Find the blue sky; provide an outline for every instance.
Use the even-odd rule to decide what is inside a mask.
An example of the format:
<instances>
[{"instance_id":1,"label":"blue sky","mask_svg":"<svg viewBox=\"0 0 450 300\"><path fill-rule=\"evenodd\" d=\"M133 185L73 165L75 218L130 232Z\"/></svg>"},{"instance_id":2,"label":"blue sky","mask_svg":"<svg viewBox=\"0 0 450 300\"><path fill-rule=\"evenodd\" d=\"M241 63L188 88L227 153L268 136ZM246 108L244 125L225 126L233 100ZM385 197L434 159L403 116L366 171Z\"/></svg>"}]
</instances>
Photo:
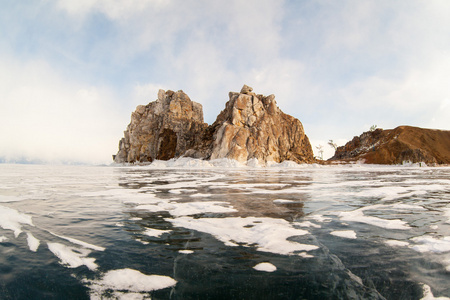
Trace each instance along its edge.
<instances>
[{"instance_id":1,"label":"blue sky","mask_svg":"<svg viewBox=\"0 0 450 300\"><path fill-rule=\"evenodd\" d=\"M239 91L244 83L252 86L257 93L275 94L279 107L302 122L313 146L324 145L326 158L334 151L326 145L329 138L341 144L375 125L384 129L407 125L450 130L450 1L403 1L275 1L116 0L45 0L23 1L3 0L0 17L0 156L8 159L27 158L48 161L80 161L90 163L109 163L136 106L154 101L160 88L185 91L191 99L202 104L206 122L212 123L228 101L228 91Z\"/></svg>"}]
</instances>

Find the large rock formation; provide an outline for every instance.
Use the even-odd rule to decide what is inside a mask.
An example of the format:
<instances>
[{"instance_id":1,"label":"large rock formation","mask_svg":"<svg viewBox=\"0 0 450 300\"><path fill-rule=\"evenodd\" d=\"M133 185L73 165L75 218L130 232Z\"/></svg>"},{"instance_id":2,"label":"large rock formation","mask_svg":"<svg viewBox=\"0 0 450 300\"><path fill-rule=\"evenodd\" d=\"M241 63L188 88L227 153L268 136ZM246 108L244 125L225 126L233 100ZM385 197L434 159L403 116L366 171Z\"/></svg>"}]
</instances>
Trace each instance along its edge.
<instances>
[{"instance_id":1,"label":"large rock formation","mask_svg":"<svg viewBox=\"0 0 450 300\"><path fill-rule=\"evenodd\" d=\"M366 163L377 164L400 164L404 162L413 162L411 163L424 162L427 164L450 164L450 131L437 130L406 126L401 126L391 130L387 130L377 129L373 131L365 132L360 137L355 137L345 145L337 148L335 155L329 160L342 160L347 161L362 160Z\"/></svg>"},{"instance_id":2,"label":"large rock formation","mask_svg":"<svg viewBox=\"0 0 450 300\"><path fill-rule=\"evenodd\" d=\"M131 122L124 133L124 136L119 143L119 151L114 157L114 161L118 163L150 162L156 159L162 160L166 160L183 155L186 151L199 143L199 139L208 125L203 122L203 113L201 104L191 101L189 97L182 91L178 92L159 90L158 99L145 106L139 105L131 116Z\"/></svg>"},{"instance_id":3,"label":"large rock formation","mask_svg":"<svg viewBox=\"0 0 450 300\"><path fill-rule=\"evenodd\" d=\"M161 91L157 101L151 103L144 107L138 107L132 116L132 120L119 146L119 152L115 157L115 162L142 162L184 156L207 159L229 158L244 162L254 158L263 163L289 160L299 163L308 163L314 160L311 146L300 121L284 113L277 107L274 95L264 96L253 93L252 88L244 85L240 93L230 92L228 101L225 108L219 115L214 123L208 127L204 124L200 105L189 100L186 94ZM174 112L175 106L180 108Z\"/></svg>"}]
</instances>

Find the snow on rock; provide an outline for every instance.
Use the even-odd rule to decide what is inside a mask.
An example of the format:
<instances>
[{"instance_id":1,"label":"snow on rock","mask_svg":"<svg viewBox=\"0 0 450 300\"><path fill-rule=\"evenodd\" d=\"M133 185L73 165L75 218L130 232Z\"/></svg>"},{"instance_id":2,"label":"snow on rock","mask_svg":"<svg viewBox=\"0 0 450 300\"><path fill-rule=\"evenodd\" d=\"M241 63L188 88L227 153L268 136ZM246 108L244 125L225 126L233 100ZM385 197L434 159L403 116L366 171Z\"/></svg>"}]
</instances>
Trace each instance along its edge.
<instances>
[{"instance_id":1,"label":"snow on rock","mask_svg":"<svg viewBox=\"0 0 450 300\"><path fill-rule=\"evenodd\" d=\"M260 263L253 267L255 270L260 271L269 272L273 272L277 270L276 266L273 265L273 264L266 262L262 262L264 263Z\"/></svg>"},{"instance_id":2,"label":"snow on rock","mask_svg":"<svg viewBox=\"0 0 450 300\"><path fill-rule=\"evenodd\" d=\"M434 296L429 285L423 284L423 298L422 296L421 300L450 300L450 298L446 297L434 297Z\"/></svg>"},{"instance_id":3,"label":"snow on rock","mask_svg":"<svg viewBox=\"0 0 450 300\"><path fill-rule=\"evenodd\" d=\"M205 218L195 219L191 217L181 217L173 219L165 219L175 226L182 227L207 233L213 235L228 246L237 246L240 244L251 245L255 245L259 251L275 253L284 255L293 254L300 251L308 251L318 249L318 247L314 245L303 244L287 240L289 237L307 235L309 231L295 228L287 221L282 219L249 217L245 218L238 217L228 218Z\"/></svg>"},{"instance_id":4,"label":"snow on rock","mask_svg":"<svg viewBox=\"0 0 450 300\"><path fill-rule=\"evenodd\" d=\"M8 239L4 236L0 236L0 243L5 241Z\"/></svg>"}]
</instances>

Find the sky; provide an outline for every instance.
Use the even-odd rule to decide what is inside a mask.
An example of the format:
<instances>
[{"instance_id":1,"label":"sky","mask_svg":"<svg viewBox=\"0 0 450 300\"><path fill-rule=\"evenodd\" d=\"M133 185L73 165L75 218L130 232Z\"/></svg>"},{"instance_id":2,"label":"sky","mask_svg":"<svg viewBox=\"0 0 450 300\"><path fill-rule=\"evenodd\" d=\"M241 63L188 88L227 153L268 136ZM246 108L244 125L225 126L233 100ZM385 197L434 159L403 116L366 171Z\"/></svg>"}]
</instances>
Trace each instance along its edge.
<instances>
[{"instance_id":1,"label":"sky","mask_svg":"<svg viewBox=\"0 0 450 300\"><path fill-rule=\"evenodd\" d=\"M317 155L317 147L323 145L325 159L335 152L327 143L330 139L340 145L374 126L386 129L404 125L450 130L450 0L373 1L349 0L334 1L328 0L216 0L1 0L0 21L0 161L35 160L53 163L63 162L68 163L110 164L135 106L156 100L158 89L183 90L192 100L202 104L205 122L211 124L225 106L229 91L239 91L244 84L251 86L257 94L275 94L279 108L301 121Z\"/></svg>"}]
</instances>

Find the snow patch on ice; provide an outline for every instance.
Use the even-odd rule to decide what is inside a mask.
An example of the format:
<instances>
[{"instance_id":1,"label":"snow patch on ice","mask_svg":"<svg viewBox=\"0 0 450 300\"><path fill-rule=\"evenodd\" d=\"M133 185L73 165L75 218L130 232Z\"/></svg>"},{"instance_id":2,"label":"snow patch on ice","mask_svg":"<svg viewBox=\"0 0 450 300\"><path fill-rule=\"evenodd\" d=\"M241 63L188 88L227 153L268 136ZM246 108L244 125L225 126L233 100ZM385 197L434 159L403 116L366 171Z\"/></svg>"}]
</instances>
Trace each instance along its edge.
<instances>
[{"instance_id":1,"label":"snow patch on ice","mask_svg":"<svg viewBox=\"0 0 450 300\"><path fill-rule=\"evenodd\" d=\"M295 224L301 227L306 227L321 228L321 225L316 224L309 221L306 221L298 223Z\"/></svg>"},{"instance_id":2,"label":"snow patch on ice","mask_svg":"<svg viewBox=\"0 0 450 300\"><path fill-rule=\"evenodd\" d=\"M34 226L32 222L31 216L18 212L17 210L2 206L0 206L0 226L4 229L13 231L16 239L22 231L22 227L21 224L25 224L27 225Z\"/></svg>"},{"instance_id":3,"label":"snow patch on ice","mask_svg":"<svg viewBox=\"0 0 450 300\"><path fill-rule=\"evenodd\" d=\"M383 242L385 243L385 244L392 247L404 247L409 246L409 243L404 241L394 240L387 240Z\"/></svg>"},{"instance_id":4,"label":"snow patch on ice","mask_svg":"<svg viewBox=\"0 0 450 300\"><path fill-rule=\"evenodd\" d=\"M417 237L410 239L413 241L417 243L421 243L422 244L418 245L411 246L411 248L419 252L430 252L439 253L446 252L450 251L450 236L446 236L440 239L432 237L433 236L420 236L422 237Z\"/></svg>"},{"instance_id":5,"label":"snow patch on ice","mask_svg":"<svg viewBox=\"0 0 450 300\"><path fill-rule=\"evenodd\" d=\"M40 242L39 240L35 238L32 234L28 232L27 235L27 242L30 250L34 252L36 252L39 246Z\"/></svg>"},{"instance_id":6,"label":"snow patch on ice","mask_svg":"<svg viewBox=\"0 0 450 300\"><path fill-rule=\"evenodd\" d=\"M144 234L151 237L159 237L166 233L170 233L172 231L170 230L160 230L151 228L147 228L143 233Z\"/></svg>"},{"instance_id":7,"label":"snow patch on ice","mask_svg":"<svg viewBox=\"0 0 450 300\"><path fill-rule=\"evenodd\" d=\"M262 262L264 263L260 263L253 267L255 270L260 271L269 272L273 272L277 270L276 266L273 265L273 264L266 262Z\"/></svg>"},{"instance_id":8,"label":"snow patch on ice","mask_svg":"<svg viewBox=\"0 0 450 300\"><path fill-rule=\"evenodd\" d=\"M198 214L205 213L227 213L236 212L237 210L235 209L226 202L215 201L207 202L192 202L182 203L172 202L168 203L163 201L161 201L155 205L138 205L135 209L147 210L151 212L158 212L165 211L169 212L172 216L185 216Z\"/></svg>"},{"instance_id":9,"label":"snow patch on ice","mask_svg":"<svg viewBox=\"0 0 450 300\"><path fill-rule=\"evenodd\" d=\"M179 250L178 252L182 254L191 254L195 252L192 250Z\"/></svg>"},{"instance_id":10,"label":"snow patch on ice","mask_svg":"<svg viewBox=\"0 0 450 300\"><path fill-rule=\"evenodd\" d=\"M353 239L357 239L356 232L352 230L342 230L340 231L334 231L330 232L330 234L336 236L344 238Z\"/></svg>"},{"instance_id":11,"label":"snow patch on ice","mask_svg":"<svg viewBox=\"0 0 450 300\"><path fill-rule=\"evenodd\" d=\"M227 218L205 218L195 219L191 217L182 217L173 219L165 219L175 226L182 227L207 233L214 236L228 246L239 246L237 245L249 246L254 245L260 251L275 253L284 255L293 254L302 251L308 251L318 249L318 247L314 245L303 244L287 240L289 237L305 235L309 233L308 231L294 228L288 221L282 219L250 217L244 218L239 217Z\"/></svg>"},{"instance_id":12,"label":"snow patch on ice","mask_svg":"<svg viewBox=\"0 0 450 300\"><path fill-rule=\"evenodd\" d=\"M277 200L273 200L273 203L278 204L282 204L292 203L296 202L292 200L280 199L275 199Z\"/></svg>"},{"instance_id":13,"label":"snow patch on ice","mask_svg":"<svg viewBox=\"0 0 450 300\"><path fill-rule=\"evenodd\" d=\"M127 268L123 269L113 270L107 272L100 280L84 280L89 286L91 290L90 295L92 299L103 299L103 293L113 291L115 295L119 296L124 292L133 292L133 297L141 297L137 299L147 299L148 294L143 295L142 293L167 288L176 285L177 281L168 276L154 275L146 275L137 270Z\"/></svg>"},{"instance_id":14,"label":"snow patch on ice","mask_svg":"<svg viewBox=\"0 0 450 300\"><path fill-rule=\"evenodd\" d=\"M391 229L406 230L410 229L410 226L404 221L397 219L390 220L388 219L383 219L376 217L370 216L366 216L364 213L365 210L369 210L386 207L382 205L374 205L370 206L361 208L351 211L343 212L338 213L338 215L342 221L355 222L364 223L375 226L387 229Z\"/></svg>"},{"instance_id":15,"label":"snow patch on ice","mask_svg":"<svg viewBox=\"0 0 450 300\"><path fill-rule=\"evenodd\" d=\"M429 285L423 284L423 298L422 296L421 300L450 300L450 298L446 297L434 297L434 296Z\"/></svg>"},{"instance_id":16,"label":"snow patch on ice","mask_svg":"<svg viewBox=\"0 0 450 300\"><path fill-rule=\"evenodd\" d=\"M0 203L16 202L24 200L24 198L15 196L12 196L0 195Z\"/></svg>"},{"instance_id":17,"label":"snow patch on ice","mask_svg":"<svg viewBox=\"0 0 450 300\"><path fill-rule=\"evenodd\" d=\"M77 239L64 236L60 235L58 235L50 231L47 231L51 234L57 237L68 241L74 244L76 244L84 247L90 249L98 251L103 251L106 249L103 247L98 246L82 241Z\"/></svg>"},{"instance_id":18,"label":"snow patch on ice","mask_svg":"<svg viewBox=\"0 0 450 300\"><path fill-rule=\"evenodd\" d=\"M65 245L58 243L47 243L49 250L56 256L60 259L62 265L64 265L70 268L76 268L83 265L87 267L91 270L95 270L99 267L95 263L95 258L90 258L86 256L92 251L85 249L81 248L69 247Z\"/></svg>"}]
</instances>

